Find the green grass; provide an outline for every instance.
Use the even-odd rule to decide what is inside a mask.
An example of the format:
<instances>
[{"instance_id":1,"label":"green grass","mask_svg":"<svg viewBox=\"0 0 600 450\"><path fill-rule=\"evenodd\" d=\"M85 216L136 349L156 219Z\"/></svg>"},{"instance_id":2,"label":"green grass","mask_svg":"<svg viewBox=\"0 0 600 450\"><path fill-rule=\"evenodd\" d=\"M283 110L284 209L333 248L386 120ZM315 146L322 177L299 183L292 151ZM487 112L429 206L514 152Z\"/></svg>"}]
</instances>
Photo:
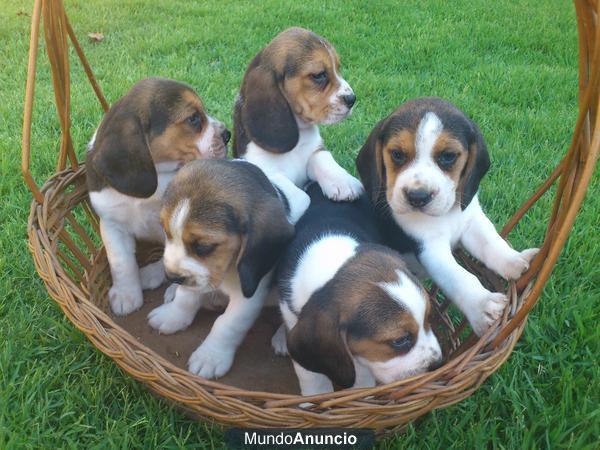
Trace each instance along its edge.
<instances>
[{"instance_id":1,"label":"green grass","mask_svg":"<svg viewBox=\"0 0 600 450\"><path fill-rule=\"evenodd\" d=\"M577 108L577 37L573 4L562 1L467 0L389 3L306 0L299 2L257 2L189 1L149 2L92 0L66 3L72 23L106 95L112 103L137 80L154 74L183 80L197 88L211 114L231 124L231 109L247 63L275 34L291 25L307 26L332 41L341 55L343 73L359 96L354 116L341 124L322 128L325 141L341 163L353 170L353 158L373 125L407 98L435 94L453 101L480 124L492 154L493 169L482 185L481 202L494 222L502 225L559 161L570 141ZM0 448L139 448L222 448L222 434L218 429L191 420L120 371L109 358L97 351L63 316L36 275L27 247L25 227L31 198L19 174L20 138L29 28L30 1L7 0L0 9ZM597 176L567 245L513 355L474 395L454 406L430 414L399 436L383 441L380 448L598 448L600 432L599 313L600 284L599 187ZM40 183L54 170L59 135L47 63L40 57L32 140L33 171ZM78 63L72 73L73 136L80 157L102 113ZM510 238L518 248L539 244L552 199L544 198ZM98 44L88 42L87 32L102 31L107 38Z\"/></svg>"}]
</instances>

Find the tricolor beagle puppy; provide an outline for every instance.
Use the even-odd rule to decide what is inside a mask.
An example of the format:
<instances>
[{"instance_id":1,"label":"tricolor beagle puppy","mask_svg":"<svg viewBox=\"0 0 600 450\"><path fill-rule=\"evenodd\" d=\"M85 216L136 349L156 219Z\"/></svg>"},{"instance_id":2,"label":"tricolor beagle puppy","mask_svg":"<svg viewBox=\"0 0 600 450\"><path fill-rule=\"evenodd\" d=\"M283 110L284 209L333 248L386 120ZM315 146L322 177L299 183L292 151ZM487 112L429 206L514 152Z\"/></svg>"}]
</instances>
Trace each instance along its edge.
<instances>
[{"instance_id":1,"label":"tricolor beagle puppy","mask_svg":"<svg viewBox=\"0 0 600 450\"><path fill-rule=\"evenodd\" d=\"M333 391L333 383L342 388L375 386L375 382L388 383L425 371L440 364L442 355L439 344L430 326L430 302L427 294L396 252L376 243L382 241L369 199L364 195L354 202L335 203L325 198L317 185L312 183L307 190L311 198L311 205L296 226L296 235L284 254L278 267L277 276L281 310L287 330L287 345L304 396Z\"/></svg>"},{"instance_id":2,"label":"tricolor beagle puppy","mask_svg":"<svg viewBox=\"0 0 600 450\"><path fill-rule=\"evenodd\" d=\"M259 166L266 174L281 173L302 189L308 180L316 180L328 198L338 201L356 199L363 190L361 183L339 166L325 147L319 132L318 124L333 124L341 121L350 115L356 98L350 86L339 74L339 59L333 46L323 38L310 31L300 28L291 28L279 34L252 60L245 74L234 111L234 129L233 152L236 157L243 158Z\"/></svg>"},{"instance_id":3,"label":"tricolor beagle puppy","mask_svg":"<svg viewBox=\"0 0 600 450\"><path fill-rule=\"evenodd\" d=\"M190 371L206 378L221 377L231 367L236 350L259 314L270 286L271 270L294 233L294 224L309 204L309 196L282 176L280 182L270 181L259 168L245 161L202 160L190 163L183 167L172 180L165 193L160 217L166 233L164 260L167 277L172 282L180 284L173 300L153 310L148 316L150 325L161 333L168 334L181 330L190 325L202 304L202 294L219 289L229 296L229 302L224 313L217 318L209 334L197 350L190 357L188 365Z\"/></svg>"},{"instance_id":4,"label":"tricolor beagle puppy","mask_svg":"<svg viewBox=\"0 0 600 450\"><path fill-rule=\"evenodd\" d=\"M175 81L161 78L148 78L139 82L122 98L113 105L103 119L89 144L86 159L87 183L92 206L99 216L101 237L105 246L113 283L109 293L110 306L116 315L127 315L143 305L142 289L155 289L165 280L162 260L140 269L135 258L136 240L164 242L164 233L159 220L160 204L163 193L170 180L185 162L200 158L225 158L230 134L223 124L207 115L201 100L191 87Z\"/></svg>"},{"instance_id":5,"label":"tricolor beagle puppy","mask_svg":"<svg viewBox=\"0 0 600 450\"><path fill-rule=\"evenodd\" d=\"M401 252L413 252L434 281L465 315L478 335L482 335L501 314L507 302L506 294L488 291L476 277L458 264L451 251L460 244L472 255L505 279L517 279L528 267L530 261L538 250L533 248L519 252L513 249L500 236L481 208L477 196L480 181L490 167L489 155L480 130L464 113L448 102L438 98L418 98L405 103L389 116L376 125L357 157L357 168L367 191L378 208L377 212L385 231L386 243Z\"/></svg>"}]
</instances>

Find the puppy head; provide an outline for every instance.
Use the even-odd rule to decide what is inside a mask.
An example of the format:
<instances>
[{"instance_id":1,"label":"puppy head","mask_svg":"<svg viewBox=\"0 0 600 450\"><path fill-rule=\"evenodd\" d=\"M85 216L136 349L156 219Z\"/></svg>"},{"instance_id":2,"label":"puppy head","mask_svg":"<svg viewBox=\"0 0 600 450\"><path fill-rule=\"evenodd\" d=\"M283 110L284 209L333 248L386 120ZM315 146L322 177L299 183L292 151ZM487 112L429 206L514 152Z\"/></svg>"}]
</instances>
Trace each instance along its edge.
<instances>
[{"instance_id":1,"label":"puppy head","mask_svg":"<svg viewBox=\"0 0 600 450\"><path fill-rule=\"evenodd\" d=\"M430 302L427 294L417 281L408 272L402 260L389 249L374 245L362 250L347 262L325 286L315 293L302 309L297 324L288 334L288 348L292 357L308 370L323 373L340 386L346 388L351 387L355 380L354 360L368 368L379 383L388 383L423 372L441 362L441 349L429 323Z\"/></svg>"},{"instance_id":2,"label":"puppy head","mask_svg":"<svg viewBox=\"0 0 600 450\"><path fill-rule=\"evenodd\" d=\"M405 103L375 127L357 157L357 167L366 189L377 204L387 202L395 216L414 212L435 216L443 215L458 203L463 210L469 204L479 188L480 181L490 167L489 155L481 133L476 124L450 103L436 98L420 98Z\"/></svg>"},{"instance_id":3,"label":"puppy head","mask_svg":"<svg viewBox=\"0 0 600 450\"><path fill-rule=\"evenodd\" d=\"M164 195L161 219L166 235L164 262L168 278L205 293L217 288L231 269L237 272L244 297L251 297L263 276L273 267L284 247L293 236L294 228L286 219L285 207L267 178L257 167L242 161L201 160L189 163L180 170L169 185Z\"/></svg>"},{"instance_id":4,"label":"puppy head","mask_svg":"<svg viewBox=\"0 0 600 450\"><path fill-rule=\"evenodd\" d=\"M227 151L226 147L230 134L223 124L207 115L200 99L191 87L175 81L161 78L148 78L137 83L126 95L113 105L98 128L93 144L88 155L88 170L92 176L96 175L118 191L134 197L150 197L157 188L157 176L155 164L172 161L182 163L201 158L224 158Z\"/></svg>"},{"instance_id":5,"label":"puppy head","mask_svg":"<svg viewBox=\"0 0 600 450\"><path fill-rule=\"evenodd\" d=\"M271 43L256 56L250 64L243 81L241 91L241 116L242 126L250 139L268 151L282 153L291 150L297 143L299 134L297 119L309 124L331 124L339 122L350 114L356 98L350 86L339 74L339 59L333 46L323 38L310 31L300 28L290 28L275 37Z\"/></svg>"}]
</instances>

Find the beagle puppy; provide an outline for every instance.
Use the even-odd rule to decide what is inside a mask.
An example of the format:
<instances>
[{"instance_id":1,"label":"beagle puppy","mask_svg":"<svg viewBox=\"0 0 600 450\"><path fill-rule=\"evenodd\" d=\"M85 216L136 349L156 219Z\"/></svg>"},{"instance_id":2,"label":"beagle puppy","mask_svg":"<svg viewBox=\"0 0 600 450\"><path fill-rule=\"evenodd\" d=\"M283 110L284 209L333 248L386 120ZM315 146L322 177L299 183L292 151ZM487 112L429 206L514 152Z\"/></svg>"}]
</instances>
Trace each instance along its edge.
<instances>
[{"instance_id":1,"label":"beagle puppy","mask_svg":"<svg viewBox=\"0 0 600 450\"><path fill-rule=\"evenodd\" d=\"M317 181L328 198L339 201L356 199L363 190L361 183L338 165L330 153L325 148L317 125L338 123L350 115L356 98L352 89L339 73L339 58L333 46L323 38L308 30L300 28L291 28L277 35L251 62L245 74L234 110L234 129L233 152L235 156L245 159L257 165L267 174L281 173L302 189L309 179Z\"/></svg>"},{"instance_id":2,"label":"beagle puppy","mask_svg":"<svg viewBox=\"0 0 600 450\"><path fill-rule=\"evenodd\" d=\"M268 179L258 167L245 161L200 160L188 164L179 171L165 191L160 218L166 233L164 260L167 277L171 282L179 284L173 300L158 307L149 313L149 324L161 333L170 334L188 327L202 304L202 294L219 289L230 297L225 312L217 318L209 334L188 361L189 370L207 379L223 376L231 367L236 350L259 314L269 289L272 270L279 256L294 234L294 223L309 205L308 195L282 176L283 182Z\"/></svg>"},{"instance_id":3,"label":"beagle puppy","mask_svg":"<svg viewBox=\"0 0 600 450\"><path fill-rule=\"evenodd\" d=\"M413 252L433 280L466 316L477 336L483 334L495 320L501 316L507 302L506 294L487 290L475 276L459 265L451 252L459 243L474 257L505 279L517 279L529 266L530 261L539 249L533 248L518 252L499 236L494 226L481 209L477 195L480 181L489 169L490 160L482 134L476 124L452 104L439 98L417 98L403 104L389 116L376 125L357 157L357 168L366 190L377 207L377 214L383 226L386 243L402 253Z\"/></svg>"},{"instance_id":4,"label":"beagle puppy","mask_svg":"<svg viewBox=\"0 0 600 450\"><path fill-rule=\"evenodd\" d=\"M113 283L109 291L109 299L112 310L116 315L127 315L143 305L142 289L153 289L163 283L165 277L162 260L139 269L135 258L136 240L164 242L164 233L159 221L160 203L164 190L179 168L186 162L200 158L225 158L230 134L223 124L207 115L201 100L191 87L176 81L160 78L147 78L135 84L129 92L112 106L103 119L89 144L86 159L87 182L91 205L99 217L101 237L105 246Z\"/></svg>"},{"instance_id":5,"label":"beagle puppy","mask_svg":"<svg viewBox=\"0 0 600 450\"><path fill-rule=\"evenodd\" d=\"M442 355L439 343L430 326L430 302L427 294L396 252L379 244L381 238L370 200L364 195L354 202L335 203L325 198L317 185L313 184L307 189L311 199L311 205L296 226L296 234L283 256L277 270L277 283L280 295L280 307L287 330L287 347L299 380L302 395L313 395L333 391L333 383L341 388L374 386L376 382L389 383L430 369L440 364Z\"/></svg>"}]
</instances>

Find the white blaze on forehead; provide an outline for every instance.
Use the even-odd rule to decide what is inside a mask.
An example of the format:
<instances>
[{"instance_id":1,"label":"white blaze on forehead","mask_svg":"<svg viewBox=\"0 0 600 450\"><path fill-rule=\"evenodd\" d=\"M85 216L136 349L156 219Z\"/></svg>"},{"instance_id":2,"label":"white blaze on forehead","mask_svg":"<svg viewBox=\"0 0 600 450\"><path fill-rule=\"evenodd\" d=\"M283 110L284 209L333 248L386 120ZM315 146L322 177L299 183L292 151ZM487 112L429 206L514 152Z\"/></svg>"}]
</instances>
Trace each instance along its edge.
<instances>
[{"instance_id":1,"label":"white blaze on forehead","mask_svg":"<svg viewBox=\"0 0 600 450\"><path fill-rule=\"evenodd\" d=\"M172 241L178 242L182 241L183 229L189 213L190 207L190 198L185 198L179 202L173 211L169 223Z\"/></svg>"},{"instance_id":2,"label":"white blaze on forehead","mask_svg":"<svg viewBox=\"0 0 600 450\"><path fill-rule=\"evenodd\" d=\"M196 145L200 153L202 154L210 150L212 146L215 133L215 126L218 122L210 116L207 116L208 124L205 128L200 138L196 141Z\"/></svg>"},{"instance_id":3,"label":"white blaze on forehead","mask_svg":"<svg viewBox=\"0 0 600 450\"><path fill-rule=\"evenodd\" d=\"M427 112L421 120L418 126L416 134L416 140L415 144L416 148L416 157L418 158L431 156L433 148L443 129L443 124L437 115L432 112Z\"/></svg>"},{"instance_id":4,"label":"white blaze on forehead","mask_svg":"<svg viewBox=\"0 0 600 450\"><path fill-rule=\"evenodd\" d=\"M392 299L409 310L418 324L423 325L426 306L426 300L420 287L415 284L405 273L400 270L395 270L399 280L393 282L383 283L379 283L379 285L383 290L389 294Z\"/></svg>"}]
</instances>

